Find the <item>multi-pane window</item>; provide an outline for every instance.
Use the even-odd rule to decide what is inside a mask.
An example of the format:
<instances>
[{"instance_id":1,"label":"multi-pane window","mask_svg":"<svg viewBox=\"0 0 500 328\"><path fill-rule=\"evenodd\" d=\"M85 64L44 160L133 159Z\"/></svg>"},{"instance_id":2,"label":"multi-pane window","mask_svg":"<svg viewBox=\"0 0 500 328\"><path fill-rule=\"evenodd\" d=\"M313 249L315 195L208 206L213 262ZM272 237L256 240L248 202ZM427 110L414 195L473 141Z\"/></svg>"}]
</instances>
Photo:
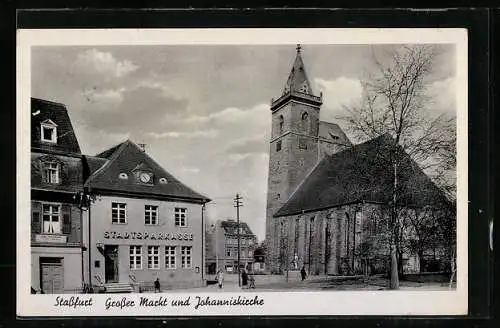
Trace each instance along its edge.
<instances>
[{"instance_id":1,"label":"multi-pane window","mask_svg":"<svg viewBox=\"0 0 500 328\"><path fill-rule=\"evenodd\" d=\"M231 251L232 250L228 249L226 251L226 256L229 257L231 256Z\"/></svg>"},{"instance_id":2,"label":"multi-pane window","mask_svg":"<svg viewBox=\"0 0 500 328\"><path fill-rule=\"evenodd\" d=\"M192 246L181 246L181 264L182 268L191 268L192 264Z\"/></svg>"},{"instance_id":3,"label":"multi-pane window","mask_svg":"<svg viewBox=\"0 0 500 328\"><path fill-rule=\"evenodd\" d=\"M130 265L130 269L142 269L142 255L141 246L130 246L129 253Z\"/></svg>"},{"instance_id":4,"label":"multi-pane window","mask_svg":"<svg viewBox=\"0 0 500 328\"><path fill-rule=\"evenodd\" d=\"M165 246L165 268L170 269L175 269L176 267L176 247L174 246Z\"/></svg>"},{"instance_id":5,"label":"multi-pane window","mask_svg":"<svg viewBox=\"0 0 500 328\"><path fill-rule=\"evenodd\" d=\"M157 225L158 223L158 206L146 205L145 206L145 224L148 225Z\"/></svg>"},{"instance_id":6,"label":"multi-pane window","mask_svg":"<svg viewBox=\"0 0 500 328\"><path fill-rule=\"evenodd\" d=\"M42 176L43 182L48 183L59 183L59 165L58 163L50 162L46 162L48 163L43 163L42 168L43 166L42 172Z\"/></svg>"},{"instance_id":7,"label":"multi-pane window","mask_svg":"<svg viewBox=\"0 0 500 328\"><path fill-rule=\"evenodd\" d=\"M61 218L60 220L61 213L61 209L60 205L55 205L43 204L43 233L57 234L61 233Z\"/></svg>"},{"instance_id":8,"label":"multi-pane window","mask_svg":"<svg viewBox=\"0 0 500 328\"><path fill-rule=\"evenodd\" d=\"M186 225L187 217L187 209L185 208L175 208L175 226L185 227L187 224Z\"/></svg>"},{"instance_id":9,"label":"multi-pane window","mask_svg":"<svg viewBox=\"0 0 500 328\"><path fill-rule=\"evenodd\" d=\"M124 203L114 203L113 201L112 206L112 223L121 224L125 224L126 222L126 204Z\"/></svg>"},{"instance_id":10,"label":"multi-pane window","mask_svg":"<svg viewBox=\"0 0 500 328\"><path fill-rule=\"evenodd\" d=\"M159 246L148 246L148 268L151 269L159 269Z\"/></svg>"}]
</instances>

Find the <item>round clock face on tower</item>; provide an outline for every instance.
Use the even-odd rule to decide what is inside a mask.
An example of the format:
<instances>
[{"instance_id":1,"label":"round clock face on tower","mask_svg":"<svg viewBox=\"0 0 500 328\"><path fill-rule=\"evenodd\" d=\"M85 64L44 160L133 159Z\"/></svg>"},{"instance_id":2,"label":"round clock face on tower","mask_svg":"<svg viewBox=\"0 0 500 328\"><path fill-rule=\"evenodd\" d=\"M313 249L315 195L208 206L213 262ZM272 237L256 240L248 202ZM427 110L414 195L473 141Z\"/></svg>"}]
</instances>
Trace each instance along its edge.
<instances>
[{"instance_id":1,"label":"round clock face on tower","mask_svg":"<svg viewBox=\"0 0 500 328\"><path fill-rule=\"evenodd\" d=\"M146 183L148 183L150 180L150 175L147 173L142 173L141 172L140 177L141 182Z\"/></svg>"}]
</instances>

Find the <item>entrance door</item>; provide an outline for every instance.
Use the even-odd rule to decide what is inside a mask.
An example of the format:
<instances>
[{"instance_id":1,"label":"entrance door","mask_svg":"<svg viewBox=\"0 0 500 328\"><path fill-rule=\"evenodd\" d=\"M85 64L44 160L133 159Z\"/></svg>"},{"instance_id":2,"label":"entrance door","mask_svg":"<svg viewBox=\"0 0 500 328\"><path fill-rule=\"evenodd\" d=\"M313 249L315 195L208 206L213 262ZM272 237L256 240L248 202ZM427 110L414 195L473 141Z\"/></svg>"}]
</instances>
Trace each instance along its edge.
<instances>
[{"instance_id":1,"label":"entrance door","mask_svg":"<svg viewBox=\"0 0 500 328\"><path fill-rule=\"evenodd\" d=\"M62 262L62 258L40 258L40 271L41 281L40 285L43 293L47 294L51 294L62 293L64 289L64 271Z\"/></svg>"},{"instance_id":2,"label":"entrance door","mask_svg":"<svg viewBox=\"0 0 500 328\"><path fill-rule=\"evenodd\" d=\"M118 282L118 245L106 245L104 249L105 265L105 283L111 283Z\"/></svg>"}]
</instances>

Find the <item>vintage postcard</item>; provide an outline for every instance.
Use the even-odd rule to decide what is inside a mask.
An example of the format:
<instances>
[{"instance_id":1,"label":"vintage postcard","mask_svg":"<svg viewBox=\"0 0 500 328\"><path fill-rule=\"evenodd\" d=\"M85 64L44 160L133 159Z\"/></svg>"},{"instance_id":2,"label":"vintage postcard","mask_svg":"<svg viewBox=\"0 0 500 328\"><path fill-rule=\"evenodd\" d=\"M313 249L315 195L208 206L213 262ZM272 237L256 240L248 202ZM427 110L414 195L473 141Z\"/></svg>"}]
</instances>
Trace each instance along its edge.
<instances>
[{"instance_id":1,"label":"vintage postcard","mask_svg":"<svg viewBox=\"0 0 500 328\"><path fill-rule=\"evenodd\" d=\"M196 29L108 30L18 30L17 102L17 312L19 316L188 316L225 315L446 315L467 314L467 176L467 30L457 29Z\"/></svg>"}]
</instances>

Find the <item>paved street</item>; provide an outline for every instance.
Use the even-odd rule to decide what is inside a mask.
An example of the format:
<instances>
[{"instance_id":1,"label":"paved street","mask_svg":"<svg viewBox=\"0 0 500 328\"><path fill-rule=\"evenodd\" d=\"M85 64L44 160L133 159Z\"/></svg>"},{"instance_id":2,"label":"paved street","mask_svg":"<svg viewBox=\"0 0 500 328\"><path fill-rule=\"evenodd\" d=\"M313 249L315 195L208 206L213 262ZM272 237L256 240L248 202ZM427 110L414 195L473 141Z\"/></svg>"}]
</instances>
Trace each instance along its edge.
<instances>
[{"instance_id":1,"label":"paved street","mask_svg":"<svg viewBox=\"0 0 500 328\"><path fill-rule=\"evenodd\" d=\"M361 276L348 277L328 276L315 276L307 278L305 281L301 281L299 274L289 274L288 281L285 276L275 275L255 275L255 289L243 289L238 286L238 277L235 275L225 275L223 288L219 289L217 284L208 285L204 287L187 289L171 290L167 292L266 292L270 292L279 290L294 291L306 291L365 290L369 291L384 290L388 290L389 280L379 277L371 277L367 279ZM423 283L416 282L400 281L400 290L449 290L448 283L429 282Z\"/></svg>"}]
</instances>

